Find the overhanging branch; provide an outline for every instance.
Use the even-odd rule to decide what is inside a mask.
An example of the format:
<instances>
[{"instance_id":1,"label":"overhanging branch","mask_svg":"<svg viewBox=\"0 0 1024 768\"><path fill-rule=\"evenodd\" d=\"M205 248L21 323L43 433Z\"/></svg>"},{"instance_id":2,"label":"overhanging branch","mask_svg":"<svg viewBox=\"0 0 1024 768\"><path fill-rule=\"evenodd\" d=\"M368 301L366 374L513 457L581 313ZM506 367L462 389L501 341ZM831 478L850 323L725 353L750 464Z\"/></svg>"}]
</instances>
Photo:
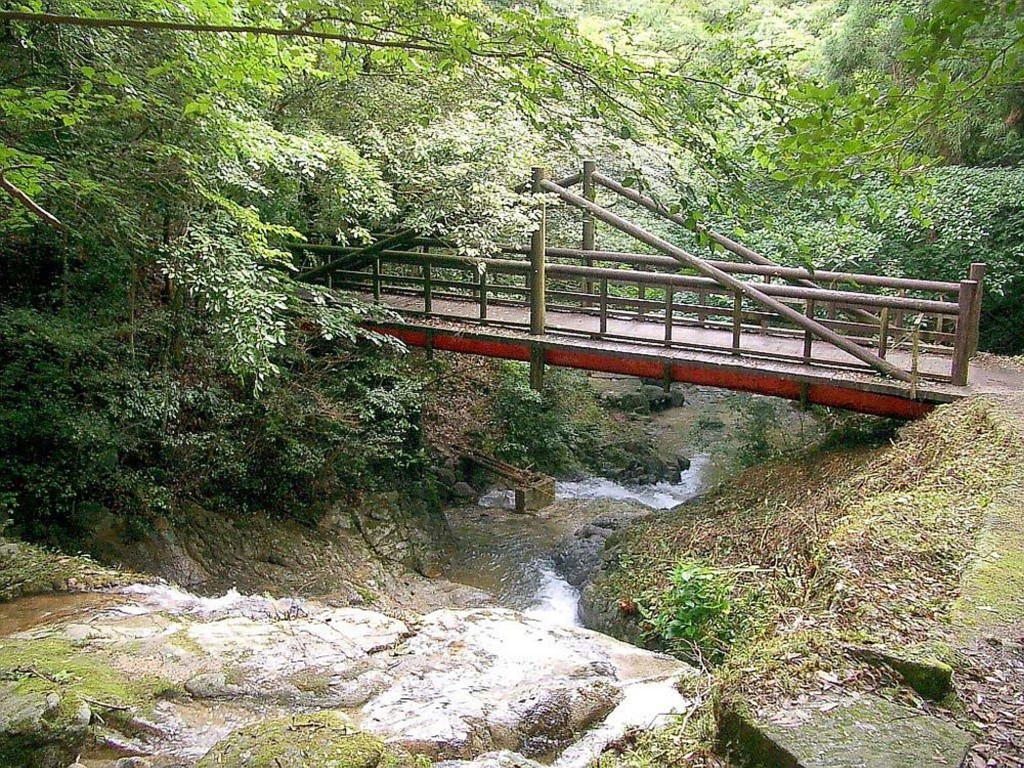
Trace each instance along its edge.
<instances>
[{"instance_id":1,"label":"overhanging branch","mask_svg":"<svg viewBox=\"0 0 1024 768\"><path fill-rule=\"evenodd\" d=\"M37 203L17 186L4 176L4 172L0 170L0 188L23 207L35 216L51 227L62 232L67 231L67 227L60 220Z\"/></svg>"}]
</instances>

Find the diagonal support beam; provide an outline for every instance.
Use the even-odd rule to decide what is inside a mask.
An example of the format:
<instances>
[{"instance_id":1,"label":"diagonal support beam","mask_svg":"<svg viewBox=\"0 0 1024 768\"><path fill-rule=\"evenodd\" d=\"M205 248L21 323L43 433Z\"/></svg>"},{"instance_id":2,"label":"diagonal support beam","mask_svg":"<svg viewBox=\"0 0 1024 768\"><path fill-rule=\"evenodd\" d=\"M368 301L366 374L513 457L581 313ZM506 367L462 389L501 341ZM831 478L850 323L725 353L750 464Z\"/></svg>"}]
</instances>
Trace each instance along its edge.
<instances>
[{"instance_id":1,"label":"diagonal support beam","mask_svg":"<svg viewBox=\"0 0 1024 768\"><path fill-rule=\"evenodd\" d=\"M656 201L596 171L592 176L595 182L671 222L689 230L689 225L681 215L671 213ZM703 234L729 251L754 264L762 266L777 267L775 262L745 246L718 232L698 223L696 228L699 233ZM853 314L861 319L874 323L880 322L878 317L862 310L852 310ZM810 280L784 277L789 282L807 287L818 288L818 284Z\"/></svg>"},{"instance_id":2,"label":"diagonal support beam","mask_svg":"<svg viewBox=\"0 0 1024 768\"><path fill-rule=\"evenodd\" d=\"M752 284L739 280L704 260L654 235L579 195L547 180L543 180L538 184L541 190L553 193L568 203L589 213L599 220L674 258L736 293L741 294L781 316L803 329L849 354L879 372L901 381L908 382L913 380L910 374L894 366L874 353L844 338L830 329L755 288Z\"/></svg>"}]
</instances>

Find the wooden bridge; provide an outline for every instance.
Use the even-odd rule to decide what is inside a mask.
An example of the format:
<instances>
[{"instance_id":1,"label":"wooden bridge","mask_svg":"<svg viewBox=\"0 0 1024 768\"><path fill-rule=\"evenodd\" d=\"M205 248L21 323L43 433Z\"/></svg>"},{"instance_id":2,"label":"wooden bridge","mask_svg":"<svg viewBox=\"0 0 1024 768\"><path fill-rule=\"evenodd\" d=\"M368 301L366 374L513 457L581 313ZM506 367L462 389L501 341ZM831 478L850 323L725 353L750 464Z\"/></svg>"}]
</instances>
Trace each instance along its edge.
<instances>
[{"instance_id":1,"label":"wooden bridge","mask_svg":"<svg viewBox=\"0 0 1024 768\"><path fill-rule=\"evenodd\" d=\"M914 418L970 392L970 362L977 349L984 265L976 263L959 283L783 267L708 227L697 230L732 259L704 259L646 230L597 203L598 189L610 193L676 226L687 227L686 221L650 198L606 176L589 160L580 173L555 181L541 168L534 169L532 183L520 189L540 194L540 220L528 246L505 246L491 258L466 257L448 243L405 231L360 248L304 244L292 246L322 262L299 276L363 295L395 311L391 318L370 325L413 346L531 362L531 385L541 387L546 364L716 386L888 416ZM547 206L556 200L582 213L581 248L554 247L548 240ZM596 224L609 225L655 253L608 251L595 248Z\"/></svg>"}]
</instances>

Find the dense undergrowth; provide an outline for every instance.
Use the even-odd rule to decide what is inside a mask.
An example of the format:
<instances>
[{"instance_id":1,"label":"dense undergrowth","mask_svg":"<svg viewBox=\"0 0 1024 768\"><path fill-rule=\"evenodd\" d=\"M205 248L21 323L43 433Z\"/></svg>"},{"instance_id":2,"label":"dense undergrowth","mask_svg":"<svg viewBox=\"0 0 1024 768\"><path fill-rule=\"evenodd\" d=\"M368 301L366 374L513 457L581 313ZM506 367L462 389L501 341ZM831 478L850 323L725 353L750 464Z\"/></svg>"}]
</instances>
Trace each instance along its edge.
<instances>
[{"instance_id":1,"label":"dense undergrowth","mask_svg":"<svg viewBox=\"0 0 1024 768\"><path fill-rule=\"evenodd\" d=\"M60 264L41 259L36 271L0 295L0 443L5 447L0 469L0 516L25 538L75 548L88 541L90 531L119 517L119 529L141 536L160 519L172 519L191 503L242 521L255 511L314 524L326 508L369 491L394 488L410 491L420 482L429 497L435 448L449 450L454 438L510 461L555 473L602 466L622 429L600 405L581 374L554 371L543 394L528 389L525 367L447 357L430 360L387 343L332 341L298 331L272 357L279 374L265 381L258 397L251 382L232 373L222 335L213 332L200 308L179 309L166 300L165 282L159 272L133 276L122 261L130 290L109 278L111 265L100 259L73 266L62 282ZM18 256L5 253L3 269L16 266Z\"/></svg>"},{"instance_id":2,"label":"dense undergrowth","mask_svg":"<svg viewBox=\"0 0 1024 768\"><path fill-rule=\"evenodd\" d=\"M248 386L224 368L224 356L198 323L183 334L180 349L169 352L165 326L175 321L166 311L154 310L133 320L112 320L87 305L63 309L5 308L0 314L0 438L6 454L0 468L3 511L18 532L32 539L72 542L105 515L116 514L143 526L155 518L172 516L185 499L240 517L253 510L313 521L323 506L345 492L392 482L420 460L419 420L420 390L402 358L378 354L376 349L292 346L279 362L283 371L257 400Z\"/></svg>"},{"instance_id":3,"label":"dense undergrowth","mask_svg":"<svg viewBox=\"0 0 1024 768\"><path fill-rule=\"evenodd\" d=\"M693 694L707 705L702 714L607 759L606 765L655 766L668 757L690 765L718 765L710 750L715 734L713 714L724 700L754 707L778 705L797 696L838 690L873 691L901 699L920 701L894 677L854 658L846 649L867 644L936 656L948 655L951 616L986 508L1024 459L1019 436L991 402L975 400L941 408L926 420L905 427L890 447L857 446L812 453L799 461L777 462L745 472L733 485L627 533L614 545L612 566L596 586L596 593L638 622L648 642L709 669L714 682Z\"/></svg>"}]
</instances>

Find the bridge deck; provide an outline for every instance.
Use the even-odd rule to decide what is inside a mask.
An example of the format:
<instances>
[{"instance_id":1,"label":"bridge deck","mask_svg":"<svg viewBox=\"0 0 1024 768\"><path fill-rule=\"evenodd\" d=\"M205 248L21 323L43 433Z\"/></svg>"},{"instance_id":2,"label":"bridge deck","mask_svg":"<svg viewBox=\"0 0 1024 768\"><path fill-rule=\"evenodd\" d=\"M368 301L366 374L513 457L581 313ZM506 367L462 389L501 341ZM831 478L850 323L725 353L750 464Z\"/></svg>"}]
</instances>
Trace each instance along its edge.
<instances>
[{"instance_id":1,"label":"bridge deck","mask_svg":"<svg viewBox=\"0 0 1024 768\"><path fill-rule=\"evenodd\" d=\"M741 355L728 353L732 338L730 331L679 324L672 326L672 344L666 343L664 318L652 317L650 321L609 317L604 338L598 339L599 317L584 312L548 311L547 334L530 336L528 307L489 305L486 323L479 320L479 305L476 301L434 300L430 318L424 315L422 297L383 295L380 303L400 313L401 321L373 326L413 345L529 361L532 348L543 348L545 364L704 384L789 398L883 415L915 418L937 405L977 392L995 391L1018 385L1021 373L1000 366L974 361L968 388L924 380L915 387L893 380L884 379L872 372L849 369L859 363L854 357L821 341L815 341L815 365L794 362L803 352L803 338L783 335L743 334ZM949 369L949 355L921 354L917 363L920 372L938 374ZM908 370L912 367L911 352L891 349L888 360Z\"/></svg>"}]
</instances>

